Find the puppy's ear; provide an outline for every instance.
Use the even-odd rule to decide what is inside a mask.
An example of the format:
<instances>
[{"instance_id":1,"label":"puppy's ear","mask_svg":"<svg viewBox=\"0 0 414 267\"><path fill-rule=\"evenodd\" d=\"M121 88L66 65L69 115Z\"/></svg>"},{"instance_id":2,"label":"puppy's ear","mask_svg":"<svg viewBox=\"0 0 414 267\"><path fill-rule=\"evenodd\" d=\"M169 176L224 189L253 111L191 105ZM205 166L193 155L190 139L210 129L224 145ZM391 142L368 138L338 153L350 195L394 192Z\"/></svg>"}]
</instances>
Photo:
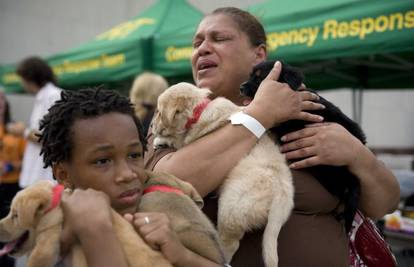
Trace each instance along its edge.
<instances>
[{"instance_id":1,"label":"puppy's ear","mask_svg":"<svg viewBox=\"0 0 414 267\"><path fill-rule=\"evenodd\" d=\"M174 123L174 121L175 117L186 109L187 100L183 97L177 97L174 101L170 108L166 109L164 109L166 112L166 118L168 122L168 125L170 125Z\"/></svg>"},{"instance_id":2,"label":"puppy's ear","mask_svg":"<svg viewBox=\"0 0 414 267\"><path fill-rule=\"evenodd\" d=\"M190 191L190 196L191 198L197 205L200 209L203 208L204 204L203 200L199 193L197 191L192 185Z\"/></svg>"},{"instance_id":3,"label":"puppy's ear","mask_svg":"<svg viewBox=\"0 0 414 267\"><path fill-rule=\"evenodd\" d=\"M22 227L26 228L30 228L35 226L38 220L49 206L52 193L47 190L37 190L24 195L16 208L19 222Z\"/></svg>"},{"instance_id":4,"label":"puppy's ear","mask_svg":"<svg viewBox=\"0 0 414 267\"><path fill-rule=\"evenodd\" d=\"M204 203L202 198L196 189L189 183L177 178L179 182L181 188L184 192L187 195L195 202L200 209L203 207Z\"/></svg>"},{"instance_id":5,"label":"puppy's ear","mask_svg":"<svg viewBox=\"0 0 414 267\"><path fill-rule=\"evenodd\" d=\"M165 126L169 126L169 125L173 124L173 121L177 113L177 110L174 108L170 108L172 109L165 109L165 114L161 114L161 119L163 123Z\"/></svg>"},{"instance_id":6,"label":"puppy's ear","mask_svg":"<svg viewBox=\"0 0 414 267\"><path fill-rule=\"evenodd\" d=\"M190 183L180 179L177 177L173 175L165 173L163 173L163 176L167 178L169 182L167 184L176 186L194 201L200 209L203 207L204 203L202 198L195 188ZM154 174L150 174L151 177Z\"/></svg>"}]
</instances>

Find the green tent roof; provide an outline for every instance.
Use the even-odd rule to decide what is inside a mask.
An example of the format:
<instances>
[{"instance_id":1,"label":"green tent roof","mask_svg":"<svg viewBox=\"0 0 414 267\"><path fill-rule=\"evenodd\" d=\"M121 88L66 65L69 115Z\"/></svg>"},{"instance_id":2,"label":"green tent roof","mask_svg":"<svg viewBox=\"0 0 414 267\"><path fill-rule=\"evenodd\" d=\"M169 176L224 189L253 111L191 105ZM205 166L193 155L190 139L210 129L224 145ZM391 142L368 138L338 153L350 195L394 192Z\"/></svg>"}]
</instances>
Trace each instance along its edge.
<instances>
[{"instance_id":1,"label":"green tent roof","mask_svg":"<svg viewBox=\"0 0 414 267\"><path fill-rule=\"evenodd\" d=\"M312 0L297 0L291 3L279 0L270 0L247 8L262 21L267 33L269 58L279 58L302 68L306 75L306 85L315 88L355 87L366 88L413 88L414 64L414 1L402 0ZM58 75L61 86L65 88L76 88L81 86L130 80L137 74L145 70L152 70L168 77L191 77L190 56L192 52L191 41L194 30L203 15L184 0L161 0L138 16L99 35L91 42L72 50L48 58ZM0 70L0 83L9 91L21 90L13 66L2 66Z\"/></svg>"},{"instance_id":2,"label":"green tent roof","mask_svg":"<svg viewBox=\"0 0 414 267\"><path fill-rule=\"evenodd\" d=\"M329 1L315 0L311 1L303 0L296 0L290 4L283 1L270 0L263 3L252 6L248 9L260 19L264 24L268 40L267 46L270 58L278 58L301 67L307 75L308 84L316 88L328 88L344 86L371 88L381 88L414 87L412 79L414 75L414 1L398 0L341 0Z\"/></svg>"},{"instance_id":3,"label":"green tent roof","mask_svg":"<svg viewBox=\"0 0 414 267\"><path fill-rule=\"evenodd\" d=\"M202 17L202 13L183 0L159 0L158 2L130 20L120 24L99 35L92 41L71 50L47 58L59 80L59 85L64 88L76 88L89 85L109 84L132 79L138 74L145 70L153 70L167 77L181 73L187 73L190 68L189 59L192 51L191 38L196 26ZM15 65L0 66L0 85L4 86L8 92L17 92L21 91L19 80L15 72Z\"/></svg>"}]
</instances>

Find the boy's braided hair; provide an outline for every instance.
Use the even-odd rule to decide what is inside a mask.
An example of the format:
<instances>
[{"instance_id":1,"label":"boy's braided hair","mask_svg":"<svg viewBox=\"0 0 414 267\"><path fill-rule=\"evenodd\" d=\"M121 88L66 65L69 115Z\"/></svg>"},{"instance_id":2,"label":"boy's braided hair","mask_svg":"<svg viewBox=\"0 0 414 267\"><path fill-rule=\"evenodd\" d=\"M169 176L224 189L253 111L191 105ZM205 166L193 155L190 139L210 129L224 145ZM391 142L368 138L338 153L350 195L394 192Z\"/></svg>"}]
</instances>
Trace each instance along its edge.
<instances>
[{"instance_id":1,"label":"boy's braided hair","mask_svg":"<svg viewBox=\"0 0 414 267\"><path fill-rule=\"evenodd\" d=\"M56 101L54 105L49 110L48 114L45 115L40 123L40 142L42 146L40 155L43 155L44 166L47 167L59 162L70 160L73 147L71 128L74 123L77 119L83 119L94 118L108 113L115 112L130 115L133 119L137 128L139 138L144 150L146 150L146 142L143 133L141 123L134 113L133 107L128 98L122 96L115 91L98 88L92 88L76 91L62 91L60 100Z\"/></svg>"}]
</instances>

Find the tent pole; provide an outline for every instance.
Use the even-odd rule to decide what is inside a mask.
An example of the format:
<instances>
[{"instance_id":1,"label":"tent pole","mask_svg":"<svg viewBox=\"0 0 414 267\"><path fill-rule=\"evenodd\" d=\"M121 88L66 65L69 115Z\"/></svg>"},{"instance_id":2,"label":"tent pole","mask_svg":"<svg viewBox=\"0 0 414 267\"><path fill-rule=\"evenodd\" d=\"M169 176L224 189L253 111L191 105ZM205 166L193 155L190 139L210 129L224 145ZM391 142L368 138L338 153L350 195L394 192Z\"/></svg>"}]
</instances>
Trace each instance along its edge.
<instances>
[{"instance_id":1,"label":"tent pole","mask_svg":"<svg viewBox=\"0 0 414 267\"><path fill-rule=\"evenodd\" d=\"M152 71L153 69L153 38L151 35L150 37L141 39L142 59L143 60L142 65L143 70L146 71Z\"/></svg>"},{"instance_id":2,"label":"tent pole","mask_svg":"<svg viewBox=\"0 0 414 267\"><path fill-rule=\"evenodd\" d=\"M363 95L363 90L360 88L352 88L352 112L353 120L359 124L360 126L362 123L362 115Z\"/></svg>"}]
</instances>

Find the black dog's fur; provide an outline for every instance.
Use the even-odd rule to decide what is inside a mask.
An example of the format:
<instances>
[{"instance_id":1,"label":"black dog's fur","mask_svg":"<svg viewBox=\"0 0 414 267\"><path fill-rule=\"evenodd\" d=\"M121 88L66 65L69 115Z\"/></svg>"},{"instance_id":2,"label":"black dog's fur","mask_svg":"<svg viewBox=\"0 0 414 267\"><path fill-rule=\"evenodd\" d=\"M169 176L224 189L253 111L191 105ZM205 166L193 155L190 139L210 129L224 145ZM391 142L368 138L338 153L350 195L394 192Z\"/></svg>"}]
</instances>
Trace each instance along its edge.
<instances>
[{"instance_id":1,"label":"black dog's fur","mask_svg":"<svg viewBox=\"0 0 414 267\"><path fill-rule=\"evenodd\" d=\"M323 165L306 168L331 194L338 196L345 206L343 213L337 214L338 219L344 218L345 222L345 227L348 232L351 229L353 218L356 212L358 205L360 193L360 186L358 178L353 175L346 167L340 167ZM341 125L357 138L364 144L366 143L366 137L359 125L342 113L340 109L322 97L321 96L319 102L325 106L325 109L314 111L310 113L321 115L326 122L335 122ZM240 86L240 90L242 95L253 98L261 82L268 74L273 67L275 61L266 61L255 66L248 80ZM282 70L279 78L279 82L287 83L293 90L298 90L304 79L303 74L298 70L286 64L282 63ZM271 132L280 137L290 132L302 129L308 122L297 120L291 120L271 129Z\"/></svg>"}]
</instances>

